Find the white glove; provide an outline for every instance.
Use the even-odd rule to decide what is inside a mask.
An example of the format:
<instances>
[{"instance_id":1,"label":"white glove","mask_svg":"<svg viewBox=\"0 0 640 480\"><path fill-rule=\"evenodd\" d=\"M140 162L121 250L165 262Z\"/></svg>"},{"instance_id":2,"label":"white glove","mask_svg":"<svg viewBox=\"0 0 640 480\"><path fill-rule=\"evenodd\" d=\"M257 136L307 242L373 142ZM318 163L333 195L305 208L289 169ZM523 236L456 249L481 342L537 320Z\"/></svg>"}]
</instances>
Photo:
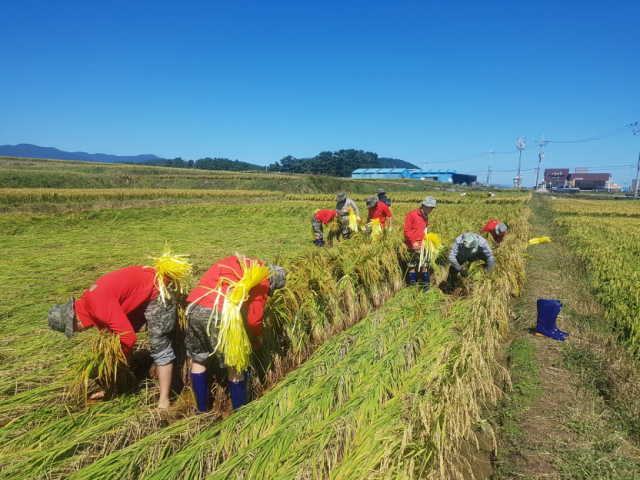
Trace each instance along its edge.
<instances>
[{"instance_id":1,"label":"white glove","mask_svg":"<svg viewBox=\"0 0 640 480\"><path fill-rule=\"evenodd\" d=\"M391 225L388 229L389 232L392 232L393 228Z\"/></svg>"}]
</instances>

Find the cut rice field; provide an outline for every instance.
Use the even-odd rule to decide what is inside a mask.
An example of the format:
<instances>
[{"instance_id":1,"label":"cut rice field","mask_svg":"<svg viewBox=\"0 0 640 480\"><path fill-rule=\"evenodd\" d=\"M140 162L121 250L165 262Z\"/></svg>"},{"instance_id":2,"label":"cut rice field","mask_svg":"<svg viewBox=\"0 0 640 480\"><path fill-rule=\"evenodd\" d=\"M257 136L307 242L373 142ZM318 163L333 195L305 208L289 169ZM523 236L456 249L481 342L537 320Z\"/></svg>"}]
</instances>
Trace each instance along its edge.
<instances>
[{"instance_id":1,"label":"cut rice field","mask_svg":"<svg viewBox=\"0 0 640 480\"><path fill-rule=\"evenodd\" d=\"M604 306L606 318L611 321L622 341L637 353L640 353L640 270L637 265L640 254L640 226L634 218L640 216L640 202L624 201L600 201L567 200L550 202L553 210L557 214L555 222L566 229L571 248L585 261L590 283L596 299Z\"/></svg>"},{"instance_id":2,"label":"cut rice field","mask_svg":"<svg viewBox=\"0 0 640 480\"><path fill-rule=\"evenodd\" d=\"M394 205L395 229L374 243L361 234L324 249L315 248L308 221L315 210L335 207L335 195L322 200L285 199L279 191L266 192L279 199L257 204L242 204L255 190L235 203L91 210L57 213L0 213L0 246L6 258L0 277L1 359L0 378L0 470L3 478L322 478L360 478L375 475L382 478L457 478L466 469L459 452L485 424L479 416L481 404L497 400L494 378L505 378L495 356L510 319L509 298L519 293L524 279L522 257L528 238L526 195L510 195L519 200L485 203L485 195L459 205L444 204L430 215L430 230L439 234L447 252L456 236L467 230L479 231L488 220L498 218L510 224L510 232L497 255L497 267L490 278L473 268L458 301L437 289L447 276L447 261L441 257L434 263L433 288L429 293L403 288L406 249L401 239L404 215L419 205L406 201ZM95 279L107 272L133 264L150 264L168 243L176 254L190 254L197 280L213 262L237 252L283 265L288 271L288 285L270 300L265 318L265 345L251 357L251 386L254 401L231 415L224 382L214 385L214 407L207 415L195 416L189 385L175 393L173 410L166 415L153 409L158 391L152 378L142 381L136 389L105 402L76 402L69 397L69 381L99 332L76 334L71 341L47 328L46 314L50 306L81 294ZM145 335L140 335L137 354L142 358L147 347ZM185 373L184 354L177 359ZM426 193L413 192L416 200Z\"/></svg>"}]
</instances>

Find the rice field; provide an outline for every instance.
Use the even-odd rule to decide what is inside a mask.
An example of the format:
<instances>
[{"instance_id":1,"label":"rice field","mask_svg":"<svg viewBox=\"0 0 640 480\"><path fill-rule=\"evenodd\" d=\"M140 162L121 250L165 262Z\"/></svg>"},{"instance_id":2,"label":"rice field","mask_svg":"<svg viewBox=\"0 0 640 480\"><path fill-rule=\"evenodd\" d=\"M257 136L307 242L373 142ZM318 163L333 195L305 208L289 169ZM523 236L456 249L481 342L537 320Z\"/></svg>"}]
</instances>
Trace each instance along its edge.
<instances>
[{"instance_id":1,"label":"rice field","mask_svg":"<svg viewBox=\"0 0 640 480\"><path fill-rule=\"evenodd\" d=\"M487 220L500 217L511 229L497 256L495 273L489 278L473 268L457 301L437 288L447 275L447 262L441 258L434 264L433 287L428 293L404 286L405 247L402 242L402 219L426 195L423 191L394 196L395 230L374 243L361 234L322 250L313 245L309 219L315 210L335 206L335 196L305 198L278 191L196 190L150 191L66 190L17 192L28 202L101 201L106 194L122 199L171 194L196 199L224 196L238 200L228 204L205 203L149 207L86 209L72 212L0 214L0 243L5 261L0 276L1 359L0 376L0 470L3 478L371 478L461 478L466 466L459 454L480 427L487 428L479 413L482 402L495 402L499 394L493 381L506 376L495 357L511 316L508 299L520 292L524 280L523 254L528 238L526 195L500 194L493 198L442 194L441 206L430 215L430 230L438 234L447 248L463 230L479 231ZM231 415L224 382L214 386L215 407L207 415L195 416L189 385L176 393L173 410L166 415L155 410L157 391L153 378L142 381L136 389L106 402L72 402L68 388L79 363L98 336L97 332L83 332L70 341L47 329L46 314L50 306L81 294L99 276L124 266L149 263L168 243L175 253L190 254L197 279L214 261L237 252L281 264L288 270L288 285L270 300L265 321L265 343L251 358L251 389L254 401ZM257 205L243 202L251 197L273 198ZM143 359L147 340L141 334L138 347ZM353 195L363 211L364 196ZM178 363L184 374L185 358L179 356Z\"/></svg>"},{"instance_id":2,"label":"rice field","mask_svg":"<svg viewBox=\"0 0 640 480\"><path fill-rule=\"evenodd\" d=\"M578 200L566 201L550 203L557 216L555 222L568 230L568 238L571 246L585 261L589 278L595 297L605 308L606 318L612 322L618 331L621 339L635 351L640 353L640 271L637 266L640 255L640 226L635 218L640 215L640 203L629 201L601 201L593 202Z\"/></svg>"}]
</instances>

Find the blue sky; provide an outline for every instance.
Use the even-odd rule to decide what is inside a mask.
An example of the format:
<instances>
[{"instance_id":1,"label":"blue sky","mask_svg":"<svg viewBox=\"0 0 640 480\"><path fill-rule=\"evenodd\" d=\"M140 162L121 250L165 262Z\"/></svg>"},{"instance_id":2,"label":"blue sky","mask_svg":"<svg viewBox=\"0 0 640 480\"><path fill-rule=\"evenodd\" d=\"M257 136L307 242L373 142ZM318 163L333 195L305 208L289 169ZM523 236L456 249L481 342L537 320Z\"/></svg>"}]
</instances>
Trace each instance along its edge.
<instances>
[{"instance_id":1,"label":"blue sky","mask_svg":"<svg viewBox=\"0 0 640 480\"><path fill-rule=\"evenodd\" d=\"M70 151L131 155L150 153L169 158L225 157L265 165L289 155L308 158L322 151L356 148L434 168L453 168L486 180L489 155L476 156L490 150L513 153L493 155L493 183L510 184L517 168L516 138L526 136L529 147L522 154L524 185L534 184L539 149L534 142L542 137L558 141L589 138L640 121L640 65L637 37L640 1L607 2L573 1L536 2L284 1L55 1L1 0L0 5L0 144L30 143ZM627 182L640 150L640 137L628 132L605 139L577 144L547 144L542 167L590 167L593 172L610 171L617 182Z\"/></svg>"}]
</instances>

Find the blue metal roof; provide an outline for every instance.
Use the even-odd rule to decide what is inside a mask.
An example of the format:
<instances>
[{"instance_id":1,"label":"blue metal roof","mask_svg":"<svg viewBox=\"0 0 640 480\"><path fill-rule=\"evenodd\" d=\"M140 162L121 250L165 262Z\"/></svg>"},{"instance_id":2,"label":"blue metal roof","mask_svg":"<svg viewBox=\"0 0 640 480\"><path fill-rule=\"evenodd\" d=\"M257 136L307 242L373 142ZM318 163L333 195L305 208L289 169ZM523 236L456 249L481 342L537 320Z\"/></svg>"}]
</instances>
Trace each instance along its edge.
<instances>
[{"instance_id":1,"label":"blue metal roof","mask_svg":"<svg viewBox=\"0 0 640 480\"><path fill-rule=\"evenodd\" d=\"M361 169L357 169L352 172L353 173L363 173L367 170L362 168Z\"/></svg>"},{"instance_id":2,"label":"blue metal roof","mask_svg":"<svg viewBox=\"0 0 640 480\"><path fill-rule=\"evenodd\" d=\"M394 169L390 168L382 168L378 170L378 173L389 173Z\"/></svg>"},{"instance_id":3,"label":"blue metal roof","mask_svg":"<svg viewBox=\"0 0 640 480\"><path fill-rule=\"evenodd\" d=\"M439 174L452 174L456 173L456 169L451 169L431 170L425 170L419 169L421 170L411 170L411 172L417 174L417 173L424 174L430 174L434 175Z\"/></svg>"}]
</instances>

